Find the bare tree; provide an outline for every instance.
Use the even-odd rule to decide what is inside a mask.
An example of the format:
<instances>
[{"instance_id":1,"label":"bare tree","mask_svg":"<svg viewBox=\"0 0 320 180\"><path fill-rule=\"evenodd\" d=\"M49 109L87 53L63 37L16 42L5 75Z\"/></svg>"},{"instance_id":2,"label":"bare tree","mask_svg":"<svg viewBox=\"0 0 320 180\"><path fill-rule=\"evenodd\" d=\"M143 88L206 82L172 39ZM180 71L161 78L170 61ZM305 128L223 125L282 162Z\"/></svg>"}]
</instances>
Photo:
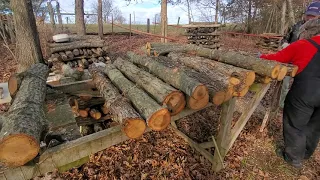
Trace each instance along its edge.
<instances>
[{"instance_id":1,"label":"bare tree","mask_svg":"<svg viewBox=\"0 0 320 180\"><path fill-rule=\"evenodd\" d=\"M112 12L113 17L115 22L121 24L123 24L126 20L126 19L123 15L121 11L118 7L115 7Z\"/></svg>"},{"instance_id":2,"label":"bare tree","mask_svg":"<svg viewBox=\"0 0 320 180\"><path fill-rule=\"evenodd\" d=\"M75 0L75 6L76 22L77 34L80 35L84 35L86 34L86 30L84 20L84 0Z\"/></svg>"},{"instance_id":3,"label":"bare tree","mask_svg":"<svg viewBox=\"0 0 320 180\"><path fill-rule=\"evenodd\" d=\"M11 8L14 14L14 22L19 26L15 26L16 36L16 57L19 64L18 68L18 72L22 72L28 69L32 64L39 63L44 63L40 46L40 42L39 37L37 31L35 19L33 12L31 0L10 0Z\"/></svg>"},{"instance_id":4,"label":"bare tree","mask_svg":"<svg viewBox=\"0 0 320 180\"><path fill-rule=\"evenodd\" d=\"M102 0L98 0L98 20L99 34L100 38L103 38L103 29L102 14Z\"/></svg>"},{"instance_id":5,"label":"bare tree","mask_svg":"<svg viewBox=\"0 0 320 180\"><path fill-rule=\"evenodd\" d=\"M104 23L107 23L108 19L112 18L111 17L112 12L114 9L115 8L113 0L102 0L102 15ZM91 6L92 6L93 12L96 13L98 12L98 3L95 1L94 1Z\"/></svg>"}]
</instances>

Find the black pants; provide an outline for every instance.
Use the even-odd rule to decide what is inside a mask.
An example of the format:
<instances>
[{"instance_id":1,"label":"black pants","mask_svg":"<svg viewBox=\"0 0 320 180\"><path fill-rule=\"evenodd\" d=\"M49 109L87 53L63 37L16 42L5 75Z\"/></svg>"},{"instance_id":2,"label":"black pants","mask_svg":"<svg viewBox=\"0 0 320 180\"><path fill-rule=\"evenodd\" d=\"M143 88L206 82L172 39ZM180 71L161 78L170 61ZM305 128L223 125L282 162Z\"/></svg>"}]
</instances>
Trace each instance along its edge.
<instances>
[{"instance_id":1,"label":"black pants","mask_svg":"<svg viewBox=\"0 0 320 180\"><path fill-rule=\"evenodd\" d=\"M319 142L320 134L320 107L314 106L314 102L319 101L316 99L320 99L319 95L313 94L309 94L308 96L302 95L298 91L294 91L294 86L289 92L287 97L285 101L283 116L283 128L285 147L285 152L288 157L294 162L300 163L304 158L309 158L314 152Z\"/></svg>"}]
</instances>

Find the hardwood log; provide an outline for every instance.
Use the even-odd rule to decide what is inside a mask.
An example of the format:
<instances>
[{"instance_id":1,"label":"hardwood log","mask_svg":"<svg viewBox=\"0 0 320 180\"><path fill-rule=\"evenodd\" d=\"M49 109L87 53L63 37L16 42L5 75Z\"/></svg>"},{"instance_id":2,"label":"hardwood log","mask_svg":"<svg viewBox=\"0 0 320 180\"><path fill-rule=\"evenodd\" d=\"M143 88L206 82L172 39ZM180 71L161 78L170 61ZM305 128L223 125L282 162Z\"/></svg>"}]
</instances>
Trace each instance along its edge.
<instances>
[{"instance_id":1,"label":"hardwood log","mask_svg":"<svg viewBox=\"0 0 320 180\"><path fill-rule=\"evenodd\" d=\"M286 75L288 76L295 77L298 71L298 66L295 65L282 63L281 65L284 66L288 67L287 68L287 74Z\"/></svg>"},{"instance_id":2,"label":"hardwood log","mask_svg":"<svg viewBox=\"0 0 320 180\"><path fill-rule=\"evenodd\" d=\"M141 117L131 105L128 99L122 96L119 92L117 88L112 84L110 80L105 77L104 75L94 63L89 69L90 73L92 74L93 80L96 86L105 100L105 107L108 108L113 116L113 120L117 122L121 125L123 132L130 138L137 138L141 136L144 132L146 128L145 121Z\"/></svg>"},{"instance_id":3,"label":"hardwood log","mask_svg":"<svg viewBox=\"0 0 320 180\"><path fill-rule=\"evenodd\" d=\"M63 61L67 61L68 60L68 56L63 52L59 52L59 54L61 57Z\"/></svg>"},{"instance_id":4,"label":"hardwood log","mask_svg":"<svg viewBox=\"0 0 320 180\"><path fill-rule=\"evenodd\" d=\"M287 74L288 69L287 66L285 66L281 65L281 66L278 77L277 78L278 81L282 81Z\"/></svg>"},{"instance_id":5,"label":"hardwood log","mask_svg":"<svg viewBox=\"0 0 320 180\"><path fill-rule=\"evenodd\" d=\"M129 98L134 106L137 110L146 120L148 126L152 129L158 131L165 129L169 125L171 120L170 113L167 108L162 107L146 93L126 78L124 76L119 70L117 70L115 66L111 64L106 64L104 71L115 85L123 92L123 94Z\"/></svg>"},{"instance_id":6,"label":"hardwood log","mask_svg":"<svg viewBox=\"0 0 320 180\"><path fill-rule=\"evenodd\" d=\"M99 120L100 119L102 115L101 114L98 110L94 109L90 109L90 113L89 113L91 117L97 120Z\"/></svg>"},{"instance_id":7,"label":"hardwood log","mask_svg":"<svg viewBox=\"0 0 320 180\"><path fill-rule=\"evenodd\" d=\"M183 93L167 84L151 74L139 68L130 62L122 59L118 58L113 64L129 79L134 82L141 87L153 97L160 104L167 106L172 116L177 114L183 110L186 104L185 98Z\"/></svg>"},{"instance_id":8,"label":"hardwood log","mask_svg":"<svg viewBox=\"0 0 320 180\"><path fill-rule=\"evenodd\" d=\"M67 54L68 59L73 59L74 57L74 53L73 55L72 51L65 51L66 56Z\"/></svg>"},{"instance_id":9,"label":"hardwood log","mask_svg":"<svg viewBox=\"0 0 320 180\"><path fill-rule=\"evenodd\" d=\"M79 54L81 55L85 54L84 53L82 49L79 49Z\"/></svg>"},{"instance_id":10,"label":"hardwood log","mask_svg":"<svg viewBox=\"0 0 320 180\"><path fill-rule=\"evenodd\" d=\"M43 106L46 94L46 79L49 73L48 67L44 64L39 63L31 66L24 74L24 78L13 102L8 112L8 115L3 123L3 126L0 132L0 161L7 166L20 166L25 164L37 156L40 148L40 141L41 135L47 128L47 124Z\"/></svg>"},{"instance_id":11,"label":"hardwood log","mask_svg":"<svg viewBox=\"0 0 320 180\"><path fill-rule=\"evenodd\" d=\"M86 49L81 50L83 51L83 55L86 56L88 56L88 53Z\"/></svg>"},{"instance_id":12,"label":"hardwood log","mask_svg":"<svg viewBox=\"0 0 320 180\"><path fill-rule=\"evenodd\" d=\"M257 75L255 81L255 82L260 83L267 84L271 82L273 80L271 78L267 76L263 76Z\"/></svg>"},{"instance_id":13,"label":"hardwood log","mask_svg":"<svg viewBox=\"0 0 320 180\"><path fill-rule=\"evenodd\" d=\"M279 63L274 61L268 61L248 56L242 55L236 52L216 50L204 48L198 46L192 45L181 45L170 43L167 44L169 45L153 43L151 45L152 49L156 50L159 55L165 55L171 52L193 52L195 55L211 59L239 67L250 70L255 71L255 73L265 76L269 76L273 79L277 79L281 67Z\"/></svg>"},{"instance_id":14,"label":"hardwood log","mask_svg":"<svg viewBox=\"0 0 320 180\"><path fill-rule=\"evenodd\" d=\"M63 51L69 51L74 49L87 48L94 48L103 47L104 45L104 41L94 41L90 42L76 42L72 44L64 46L55 47L50 49L51 53L53 53Z\"/></svg>"},{"instance_id":15,"label":"hardwood log","mask_svg":"<svg viewBox=\"0 0 320 180\"><path fill-rule=\"evenodd\" d=\"M195 79L188 76L183 72L177 69L175 69L169 68L160 63L155 61L151 58L147 57L142 57L131 52L127 54L129 58L130 56L130 61L136 64L141 65L145 67L152 73L156 75L164 81L170 84L176 88L182 91L190 97L188 102L188 106L193 109L200 109L206 106L207 105L209 100L208 89L206 86L201 83L200 83ZM191 99L193 98L194 100Z\"/></svg>"},{"instance_id":16,"label":"hardwood log","mask_svg":"<svg viewBox=\"0 0 320 180\"><path fill-rule=\"evenodd\" d=\"M79 49L73 49L73 51L72 52L74 56L79 56L80 54L80 53Z\"/></svg>"},{"instance_id":17,"label":"hardwood log","mask_svg":"<svg viewBox=\"0 0 320 180\"><path fill-rule=\"evenodd\" d=\"M93 52L89 49L87 49L87 52L89 56L92 56L93 54Z\"/></svg>"},{"instance_id":18,"label":"hardwood log","mask_svg":"<svg viewBox=\"0 0 320 180\"><path fill-rule=\"evenodd\" d=\"M21 84L24 77L24 74L26 73L22 73L18 74L14 74L9 77L8 84L8 89L11 97L14 98L19 89Z\"/></svg>"}]
</instances>

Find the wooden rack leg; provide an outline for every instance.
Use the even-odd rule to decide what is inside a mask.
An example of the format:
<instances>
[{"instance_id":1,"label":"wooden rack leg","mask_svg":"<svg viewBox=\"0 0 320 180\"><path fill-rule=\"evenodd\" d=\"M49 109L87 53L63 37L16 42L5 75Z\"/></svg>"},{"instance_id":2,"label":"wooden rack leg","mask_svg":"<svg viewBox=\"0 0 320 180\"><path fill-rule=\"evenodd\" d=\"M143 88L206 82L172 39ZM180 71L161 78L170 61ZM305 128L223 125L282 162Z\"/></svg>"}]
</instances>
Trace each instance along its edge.
<instances>
[{"instance_id":1,"label":"wooden rack leg","mask_svg":"<svg viewBox=\"0 0 320 180\"><path fill-rule=\"evenodd\" d=\"M227 148L226 139L230 138L231 132L231 124L233 117L234 110L236 98L232 98L232 99L222 105L222 112L220 120L220 129L217 138L217 145L216 149L214 153L213 170L217 172L218 171L224 168L224 165L220 158L223 160L228 150Z\"/></svg>"}]
</instances>

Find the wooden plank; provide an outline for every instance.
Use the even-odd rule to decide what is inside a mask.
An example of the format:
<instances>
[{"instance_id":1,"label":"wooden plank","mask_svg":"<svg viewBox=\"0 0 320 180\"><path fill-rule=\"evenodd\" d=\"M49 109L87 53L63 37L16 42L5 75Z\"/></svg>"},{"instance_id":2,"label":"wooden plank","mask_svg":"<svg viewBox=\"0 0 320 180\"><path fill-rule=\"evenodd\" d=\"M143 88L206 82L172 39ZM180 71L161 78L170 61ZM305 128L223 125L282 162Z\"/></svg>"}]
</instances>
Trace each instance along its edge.
<instances>
[{"instance_id":1,"label":"wooden plank","mask_svg":"<svg viewBox=\"0 0 320 180\"><path fill-rule=\"evenodd\" d=\"M233 98L228 101L222 104L222 111L220 119L220 129L218 133L217 140L217 145L221 156L224 160L224 158L228 150L227 148L226 139L230 139L229 138L231 134L231 124L233 119L233 115L235 107L235 104L236 98ZM224 167L223 163L219 158L219 156L218 151L215 151L214 155L214 159L213 168L216 172L220 170Z\"/></svg>"},{"instance_id":2,"label":"wooden plank","mask_svg":"<svg viewBox=\"0 0 320 180\"><path fill-rule=\"evenodd\" d=\"M212 142L204 142L199 144L202 148L206 149L214 147L214 143Z\"/></svg>"},{"instance_id":3,"label":"wooden plank","mask_svg":"<svg viewBox=\"0 0 320 180\"><path fill-rule=\"evenodd\" d=\"M92 79L87 80L74 82L73 82L65 84L58 85L54 85L51 87L55 90L61 91L68 94L73 94L77 92L89 92L93 91L94 92L98 92L98 90L96 90L96 88Z\"/></svg>"},{"instance_id":4,"label":"wooden plank","mask_svg":"<svg viewBox=\"0 0 320 180\"><path fill-rule=\"evenodd\" d=\"M265 95L267 91L270 87L270 84L260 84L260 89L254 96L250 102L247 106L246 110L244 111L233 128L232 127L231 133L230 140L227 141L229 142L228 145L226 147L227 151L226 154L229 151L237 138L253 113L259 104L262 99Z\"/></svg>"}]
</instances>

